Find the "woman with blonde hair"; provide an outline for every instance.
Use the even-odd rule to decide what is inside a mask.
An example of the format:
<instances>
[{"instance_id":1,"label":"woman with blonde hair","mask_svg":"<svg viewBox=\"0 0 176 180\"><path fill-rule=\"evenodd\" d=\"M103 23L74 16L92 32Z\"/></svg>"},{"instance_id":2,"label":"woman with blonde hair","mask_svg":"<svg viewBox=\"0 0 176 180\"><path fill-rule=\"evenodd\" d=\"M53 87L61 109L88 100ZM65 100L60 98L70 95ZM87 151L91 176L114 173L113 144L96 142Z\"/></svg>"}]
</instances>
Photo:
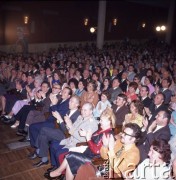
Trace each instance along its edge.
<instances>
[{"instance_id":1,"label":"woman with blonde hair","mask_svg":"<svg viewBox=\"0 0 176 180\"><path fill-rule=\"evenodd\" d=\"M100 128L99 130L92 134L92 132L91 131L87 131L81 130L80 133L81 136L85 136L87 140L87 143L88 145L86 149L83 153L75 152L70 152L65 158L60 167L55 170L51 172L48 172L44 174L45 178L50 179L54 179L57 177L61 176L63 171L66 170L66 179L72 180L77 173L77 171L81 165L91 161L94 157L99 157L100 155L100 150L103 144L102 141L102 137L104 136L108 136L113 133L111 129L115 127L115 116L111 108L108 107L101 115L100 120Z\"/></svg>"}]
</instances>

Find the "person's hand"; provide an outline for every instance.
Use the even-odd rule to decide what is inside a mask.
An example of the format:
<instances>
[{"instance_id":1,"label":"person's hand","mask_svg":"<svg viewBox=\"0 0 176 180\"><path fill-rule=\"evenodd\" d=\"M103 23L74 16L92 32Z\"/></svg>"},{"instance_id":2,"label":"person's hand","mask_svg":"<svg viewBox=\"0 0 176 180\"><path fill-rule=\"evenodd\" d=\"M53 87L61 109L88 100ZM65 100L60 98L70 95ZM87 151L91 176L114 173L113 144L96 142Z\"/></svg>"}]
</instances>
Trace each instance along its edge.
<instances>
[{"instance_id":1,"label":"person's hand","mask_svg":"<svg viewBox=\"0 0 176 180\"><path fill-rule=\"evenodd\" d=\"M46 98L46 93L42 92L44 91L39 91L39 93L42 99Z\"/></svg>"},{"instance_id":2,"label":"person's hand","mask_svg":"<svg viewBox=\"0 0 176 180\"><path fill-rule=\"evenodd\" d=\"M64 118L65 122L68 128L69 128L70 130L73 125L71 120L67 114L64 116Z\"/></svg>"},{"instance_id":3,"label":"person's hand","mask_svg":"<svg viewBox=\"0 0 176 180\"><path fill-rule=\"evenodd\" d=\"M61 123L63 121L61 116L59 112L55 111L52 111L52 115L57 119L57 123Z\"/></svg>"},{"instance_id":4,"label":"person's hand","mask_svg":"<svg viewBox=\"0 0 176 180\"><path fill-rule=\"evenodd\" d=\"M85 137L87 133L86 130L80 129L79 132L80 136L84 136Z\"/></svg>"},{"instance_id":5,"label":"person's hand","mask_svg":"<svg viewBox=\"0 0 176 180\"><path fill-rule=\"evenodd\" d=\"M153 132L157 125L156 121L157 120L153 121L153 123L149 126L148 130L148 134L149 133Z\"/></svg>"},{"instance_id":6,"label":"person's hand","mask_svg":"<svg viewBox=\"0 0 176 180\"><path fill-rule=\"evenodd\" d=\"M149 117L151 115L151 111L148 109L150 108L144 107L145 112Z\"/></svg>"},{"instance_id":7,"label":"person's hand","mask_svg":"<svg viewBox=\"0 0 176 180\"><path fill-rule=\"evenodd\" d=\"M104 133L102 137L102 141L104 146L107 147L108 147L109 143L109 134L107 135Z\"/></svg>"},{"instance_id":8,"label":"person's hand","mask_svg":"<svg viewBox=\"0 0 176 180\"><path fill-rule=\"evenodd\" d=\"M127 101L129 105L132 101L130 97L128 97L127 100Z\"/></svg>"},{"instance_id":9,"label":"person's hand","mask_svg":"<svg viewBox=\"0 0 176 180\"><path fill-rule=\"evenodd\" d=\"M51 93L49 97L50 98L52 105L56 105L58 102L58 98L57 97L52 95Z\"/></svg>"},{"instance_id":10,"label":"person's hand","mask_svg":"<svg viewBox=\"0 0 176 180\"><path fill-rule=\"evenodd\" d=\"M115 141L113 135L111 134L109 138L109 149L110 151L114 150Z\"/></svg>"},{"instance_id":11,"label":"person's hand","mask_svg":"<svg viewBox=\"0 0 176 180\"><path fill-rule=\"evenodd\" d=\"M113 104L117 104L116 103L117 100L114 100L113 103Z\"/></svg>"},{"instance_id":12,"label":"person's hand","mask_svg":"<svg viewBox=\"0 0 176 180\"><path fill-rule=\"evenodd\" d=\"M93 133L91 129L89 129L86 134L86 138L88 142L91 138Z\"/></svg>"},{"instance_id":13,"label":"person's hand","mask_svg":"<svg viewBox=\"0 0 176 180\"><path fill-rule=\"evenodd\" d=\"M148 125L148 119L143 117L143 122L142 120L144 130L146 130L146 129Z\"/></svg>"},{"instance_id":14,"label":"person's hand","mask_svg":"<svg viewBox=\"0 0 176 180\"><path fill-rule=\"evenodd\" d=\"M121 134L123 133L120 133L114 136L116 140L117 140L121 138Z\"/></svg>"}]
</instances>

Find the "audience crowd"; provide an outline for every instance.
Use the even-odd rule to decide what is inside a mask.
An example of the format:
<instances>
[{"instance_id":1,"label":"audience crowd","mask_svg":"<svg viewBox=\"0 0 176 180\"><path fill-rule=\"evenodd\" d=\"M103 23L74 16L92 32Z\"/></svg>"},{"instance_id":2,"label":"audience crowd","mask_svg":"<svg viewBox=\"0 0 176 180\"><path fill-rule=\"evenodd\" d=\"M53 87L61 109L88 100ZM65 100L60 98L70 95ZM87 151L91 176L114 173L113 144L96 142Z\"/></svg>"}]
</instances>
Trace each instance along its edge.
<instances>
[{"instance_id":1,"label":"audience crowd","mask_svg":"<svg viewBox=\"0 0 176 180\"><path fill-rule=\"evenodd\" d=\"M120 43L105 44L102 50L98 50L94 44L79 45L75 47L58 47L58 49L51 49L47 52L39 53L30 53L26 56L19 54L15 54L0 52L0 97L1 121L16 130L16 135L23 137L18 141L25 142L29 140L31 147L35 150L27 157L32 160L37 158L40 160L32 166L39 167L49 163L48 153L49 151L51 166L44 175L47 179L62 179L66 177L67 180L76 179L89 179L90 177L99 179L108 178L139 179L171 179L176 178L176 59L175 48L164 43L150 40L139 44L133 44L129 41ZM97 166L94 159L102 159Z\"/></svg>"}]
</instances>

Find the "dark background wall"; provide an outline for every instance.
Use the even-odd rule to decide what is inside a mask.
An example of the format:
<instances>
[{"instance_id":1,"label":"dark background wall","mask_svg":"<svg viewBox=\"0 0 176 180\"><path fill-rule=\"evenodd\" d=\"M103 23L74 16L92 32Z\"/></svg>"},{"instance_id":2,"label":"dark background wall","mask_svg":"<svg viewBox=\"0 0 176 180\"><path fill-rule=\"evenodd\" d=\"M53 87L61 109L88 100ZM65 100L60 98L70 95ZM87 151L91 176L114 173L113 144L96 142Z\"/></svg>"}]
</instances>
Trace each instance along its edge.
<instances>
[{"instance_id":1,"label":"dark background wall","mask_svg":"<svg viewBox=\"0 0 176 180\"><path fill-rule=\"evenodd\" d=\"M14 44L17 39L17 27L21 26L25 27L26 36L29 43L38 43L57 42L88 41L96 39L96 34L92 35L89 30L91 26L97 26L98 8L98 1L58 1L39 1L41 2L27 1L22 2L16 1L10 1L6 2L1 2L0 5L0 44ZM148 5L132 3L125 1L108 1L107 4L106 15L105 36L105 40L120 40L126 37L138 39L143 38L152 37L156 36L155 27L159 23L165 24L167 23L168 7L160 7ZM23 19L24 15L29 15L29 21L28 25L24 25L24 21ZM89 17L89 26L83 26L83 20L85 17ZM118 21L117 26L112 26L111 23L113 17L117 17ZM146 22L146 28L141 28L142 22Z\"/></svg>"}]
</instances>

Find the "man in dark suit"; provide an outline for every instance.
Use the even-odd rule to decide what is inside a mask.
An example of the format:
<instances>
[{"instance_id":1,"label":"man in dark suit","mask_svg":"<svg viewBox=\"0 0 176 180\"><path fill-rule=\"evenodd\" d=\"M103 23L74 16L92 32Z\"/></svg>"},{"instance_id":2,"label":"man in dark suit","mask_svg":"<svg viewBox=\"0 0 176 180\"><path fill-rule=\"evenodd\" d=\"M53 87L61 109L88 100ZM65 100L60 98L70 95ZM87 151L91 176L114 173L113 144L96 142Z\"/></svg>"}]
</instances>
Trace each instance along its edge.
<instances>
[{"instance_id":1,"label":"man in dark suit","mask_svg":"<svg viewBox=\"0 0 176 180\"><path fill-rule=\"evenodd\" d=\"M118 69L114 68L113 69L111 79L112 82L115 78L117 78L118 73L119 73Z\"/></svg>"},{"instance_id":2,"label":"man in dark suit","mask_svg":"<svg viewBox=\"0 0 176 180\"><path fill-rule=\"evenodd\" d=\"M140 151L141 158L141 162L145 159L147 158L149 151L151 145L154 140L158 140L158 141L162 139L163 140L169 141L171 136L170 130L168 124L168 123L170 119L170 113L165 110L161 110L163 111L159 111L156 117L156 119L149 127L147 131L148 121L146 120L145 119L144 124L143 131L144 131L141 139L139 143L138 142L138 147Z\"/></svg>"},{"instance_id":3,"label":"man in dark suit","mask_svg":"<svg viewBox=\"0 0 176 180\"><path fill-rule=\"evenodd\" d=\"M18 141L23 142L30 141L29 136L29 131L28 129L30 125L36 123L40 122L44 122L47 118L51 112L49 112L51 102L50 97L52 96L56 96L58 99L59 102L61 100L61 96L60 94L61 90L61 86L59 84L55 84L52 88L52 92L48 95L47 96L42 102L42 106L41 107L37 107L37 109L35 110L31 110L27 116L26 120L25 129L26 133L27 131L27 135L23 138Z\"/></svg>"},{"instance_id":4,"label":"man in dark suit","mask_svg":"<svg viewBox=\"0 0 176 180\"><path fill-rule=\"evenodd\" d=\"M69 109L69 101L72 94L72 90L70 88L66 87L65 87L62 92L62 97L61 101L58 102L58 101L57 97L53 96L52 95L51 101L51 105L50 110L51 112L58 111L62 118L65 116ZM29 130L30 142L32 147L35 147L35 142L37 138L42 127L49 127L54 128L55 126L55 117L52 115L50 115L48 119L44 122L41 122L33 124L30 127L29 125Z\"/></svg>"},{"instance_id":5,"label":"man in dark suit","mask_svg":"<svg viewBox=\"0 0 176 180\"><path fill-rule=\"evenodd\" d=\"M117 103L113 105L112 108L116 118L116 126L122 126L123 123L125 118L125 115L129 113L129 109L126 104L127 102L127 96L124 94L119 94L117 97L116 102Z\"/></svg>"},{"instance_id":6,"label":"man in dark suit","mask_svg":"<svg viewBox=\"0 0 176 180\"><path fill-rule=\"evenodd\" d=\"M122 92L126 92L127 91L127 87L128 85L127 81L128 71L127 73L126 71L122 73L121 80L120 87L122 90Z\"/></svg>"},{"instance_id":7,"label":"man in dark suit","mask_svg":"<svg viewBox=\"0 0 176 180\"><path fill-rule=\"evenodd\" d=\"M37 157L37 155L42 158L41 161L40 161L33 165L36 167L38 167L44 164L48 163L48 157L47 159L48 153L49 143L53 140L55 140L59 142L66 137L65 136L65 135L68 131L66 127L66 125L63 119L59 113L60 112L54 111L56 112L52 112L53 116L57 119L57 121L60 125L59 124L60 128L42 127L38 136L36 140L35 147L37 148L35 153L34 153L30 155L30 159L33 159ZM69 104L69 110L64 118L66 120L67 120L67 116L71 121L70 123L74 123L77 119L80 114L80 111L78 110L79 102L79 98L76 96L74 96L70 99Z\"/></svg>"},{"instance_id":8,"label":"man in dark suit","mask_svg":"<svg viewBox=\"0 0 176 180\"><path fill-rule=\"evenodd\" d=\"M167 106L165 105L164 104L164 95L162 93L158 93L155 97L153 102L151 104L149 108L145 108L145 111L148 117L148 122L149 120L148 127L152 124L155 119L157 114L158 114L159 111L163 110L167 110Z\"/></svg>"},{"instance_id":9,"label":"man in dark suit","mask_svg":"<svg viewBox=\"0 0 176 180\"><path fill-rule=\"evenodd\" d=\"M152 102L152 100L148 97L149 93L149 87L145 85L142 85L140 89L140 99L144 106L144 107L149 108Z\"/></svg>"},{"instance_id":10,"label":"man in dark suit","mask_svg":"<svg viewBox=\"0 0 176 180\"><path fill-rule=\"evenodd\" d=\"M171 99L172 93L173 92L169 89L168 89L171 84L171 80L169 79L162 79L162 84L161 82L162 87L161 92L164 94L165 98L164 104L169 104Z\"/></svg>"},{"instance_id":11,"label":"man in dark suit","mask_svg":"<svg viewBox=\"0 0 176 180\"><path fill-rule=\"evenodd\" d=\"M121 92L122 94L122 91L120 87L119 88L120 83L118 78L114 78L112 84L112 88L110 88L109 92L111 96L110 100L109 100L113 105L115 103L117 95L118 96Z\"/></svg>"},{"instance_id":12,"label":"man in dark suit","mask_svg":"<svg viewBox=\"0 0 176 180\"><path fill-rule=\"evenodd\" d=\"M119 74L118 72L117 77L121 82L123 72L125 71L125 67L124 64L120 63L122 64L119 64ZM127 74L128 74L128 73L127 72Z\"/></svg>"}]
</instances>

